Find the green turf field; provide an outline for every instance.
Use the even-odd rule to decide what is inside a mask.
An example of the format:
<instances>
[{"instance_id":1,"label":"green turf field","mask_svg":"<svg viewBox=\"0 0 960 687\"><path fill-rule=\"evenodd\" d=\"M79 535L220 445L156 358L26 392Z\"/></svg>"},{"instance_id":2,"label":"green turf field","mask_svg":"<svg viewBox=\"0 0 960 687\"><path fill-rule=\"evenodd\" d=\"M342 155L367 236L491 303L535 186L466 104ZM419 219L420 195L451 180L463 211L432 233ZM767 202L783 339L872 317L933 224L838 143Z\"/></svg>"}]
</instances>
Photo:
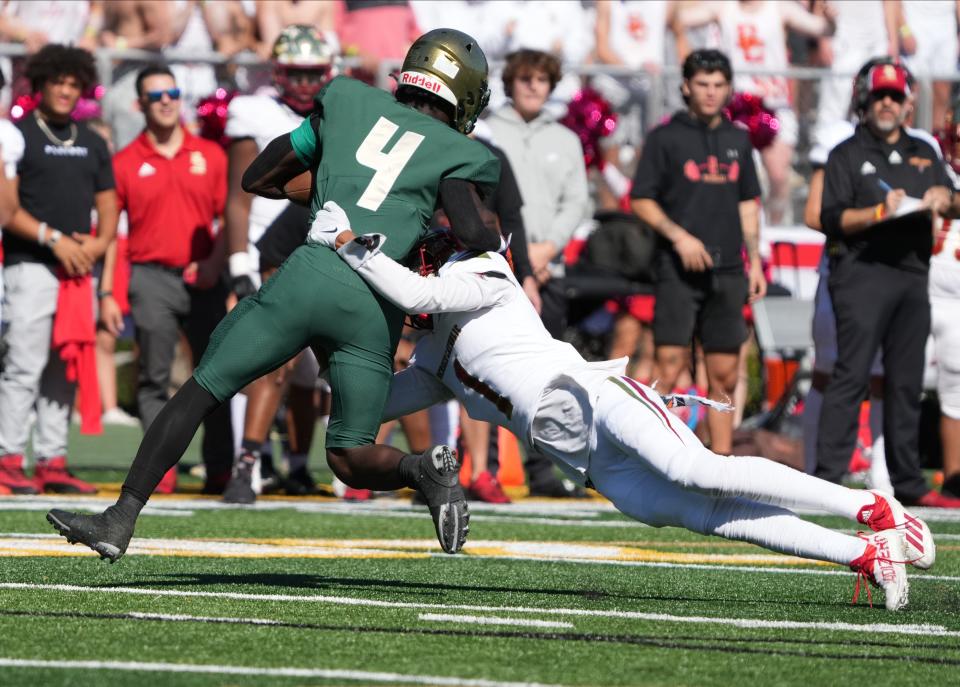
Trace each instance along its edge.
<instances>
[{"instance_id":1,"label":"green turf field","mask_svg":"<svg viewBox=\"0 0 960 687\"><path fill-rule=\"evenodd\" d=\"M651 529L621 517L603 502L522 500L505 507L474 505L470 539L462 556L441 554L426 511L394 498L351 504L329 499L263 499L252 509L221 506L216 500L190 496L152 500L127 555L114 566L102 562L86 548L68 546L43 520L50 506L101 509L111 500L0 497L0 685L264 685L351 684L491 686L514 684L573 685L828 685L849 684L954 685L960 670L960 515L926 513L940 548L935 568L912 576L910 608L897 614L885 612L879 591L872 607L851 604L853 573L671 528ZM115 482L136 445L138 432L112 429L104 438L78 440L75 460L84 476ZM815 518L826 525L851 530L841 519Z\"/></svg>"}]
</instances>

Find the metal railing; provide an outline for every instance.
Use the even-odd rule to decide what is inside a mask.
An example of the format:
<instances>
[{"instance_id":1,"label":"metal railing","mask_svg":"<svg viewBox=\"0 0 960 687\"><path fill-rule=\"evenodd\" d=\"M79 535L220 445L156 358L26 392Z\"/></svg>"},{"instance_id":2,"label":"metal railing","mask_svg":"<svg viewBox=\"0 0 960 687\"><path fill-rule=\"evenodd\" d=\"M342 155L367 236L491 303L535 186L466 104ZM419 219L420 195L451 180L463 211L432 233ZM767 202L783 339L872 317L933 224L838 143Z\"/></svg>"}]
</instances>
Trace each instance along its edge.
<instances>
[{"instance_id":1,"label":"metal railing","mask_svg":"<svg viewBox=\"0 0 960 687\"><path fill-rule=\"evenodd\" d=\"M267 63L251 53L240 53L230 57L214 52L198 52L172 48L158 52L136 49L120 49L100 48L94 52L101 82L108 87L114 82L115 67L123 62L153 62L158 60L173 63L269 67ZM648 113L645 124L649 126L669 113L667 94L679 88L681 78L679 66L667 65L658 73L645 75L650 84ZM919 79L920 86L916 102L916 126L928 130L932 128L933 81L960 82L960 71L947 69L932 76L926 75ZM747 76L781 76L792 80L820 82L825 79L843 78L852 79L855 74L851 72L834 72L827 68L792 66L785 70L775 70L760 68L741 69L736 74ZM638 75L636 70L621 66L591 64L567 65L563 68L568 72L587 77L602 74L618 77ZM390 75L400 68L400 61L382 61L376 75L376 85L387 89L391 84ZM22 44L0 43L0 57L24 57L28 53ZM361 65L359 58L342 58L343 66L349 68ZM494 60L491 64L491 72L498 72L504 63Z\"/></svg>"}]
</instances>

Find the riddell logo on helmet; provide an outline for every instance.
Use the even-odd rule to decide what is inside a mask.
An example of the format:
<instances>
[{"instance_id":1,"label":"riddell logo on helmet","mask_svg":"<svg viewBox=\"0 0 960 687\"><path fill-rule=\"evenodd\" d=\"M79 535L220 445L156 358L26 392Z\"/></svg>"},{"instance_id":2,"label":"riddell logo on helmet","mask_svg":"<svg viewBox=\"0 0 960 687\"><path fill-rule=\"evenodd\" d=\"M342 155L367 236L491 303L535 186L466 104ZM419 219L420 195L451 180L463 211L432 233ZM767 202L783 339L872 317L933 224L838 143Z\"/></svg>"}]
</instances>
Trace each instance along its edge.
<instances>
[{"instance_id":1,"label":"riddell logo on helmet","mask_svg":"<svg viewBox=\"0 0 960 687\"><path fill-rule=\"evenodd\" d=\"M408 85L417 86L433 92L439 94L443 87L442 82L422 73L408 72L402 72L399 82L403 85Z\"/></svg>"}]
</instances>

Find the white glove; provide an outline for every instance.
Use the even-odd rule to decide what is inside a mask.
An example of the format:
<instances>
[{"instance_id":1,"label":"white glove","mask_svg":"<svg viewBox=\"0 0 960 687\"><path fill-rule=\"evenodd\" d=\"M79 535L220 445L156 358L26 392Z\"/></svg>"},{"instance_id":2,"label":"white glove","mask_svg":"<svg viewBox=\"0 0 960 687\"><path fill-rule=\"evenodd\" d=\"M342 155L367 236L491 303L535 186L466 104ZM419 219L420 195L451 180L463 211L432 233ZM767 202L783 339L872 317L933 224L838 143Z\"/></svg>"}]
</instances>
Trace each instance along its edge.
<instances>
[{"instance_id":1,"label":"white glove","mask_svg":"<svg viewBox=\"0 0 960 687\"><path fill-rule=\"evenodd\" d=\"M349 219L343 209L333 201L327 201L317 213L307 236L307 242L326 246L332 249L336 249L336 238L340 233L351 230Z\"/></svg>"}]
</instances>

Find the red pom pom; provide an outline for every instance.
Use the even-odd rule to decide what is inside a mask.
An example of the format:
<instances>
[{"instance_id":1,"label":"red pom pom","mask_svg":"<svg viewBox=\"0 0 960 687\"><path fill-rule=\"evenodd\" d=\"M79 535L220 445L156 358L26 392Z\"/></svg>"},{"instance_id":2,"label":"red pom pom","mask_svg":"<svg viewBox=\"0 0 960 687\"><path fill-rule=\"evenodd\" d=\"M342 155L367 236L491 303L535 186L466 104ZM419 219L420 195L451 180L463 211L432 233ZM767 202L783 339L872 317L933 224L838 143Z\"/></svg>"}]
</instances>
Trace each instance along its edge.
<instances>
[{"instance_id":1,"label":"red pom pom","mask_svg":"<svg viewBox=\"0 0 960 687\"><path fill-rule=\"evenodd\" d=\"M584 152L585 166L600 166L600 158L599 143L601 139L613 133L617 125L617 115L608 101L592 88L586 87L574 95L568 106L567 114L559 122L572 130L580 139Z\"/></svg>"},{"instance_id":2,"label":"red pom pom","mask_svg":"<svg viewBox=\"0 0 960 687\"><path fill-rule=\"evenodd\" d=\"M724 114L735 124L743 128L748 132L752 145L758 150L762 150L773 142L780 129L780 124L773 111L763 105L762 99L754 94L738 92L734 94L726 108L724 108Z\"/></svg>"},{"instance_id":3,"label":"red pom pom","mask_svg":"<svg viewBox=\"0 0 960 687\"><path fill-rule=\"evenodd\" d=\"M229 103L237 93L236 91L228 91L222 88L217 88L214 94L199 101L197 108L197 118L200 125L199 135L204 138L215 141L225 148L229 142L229 138L225 134L228 107Z\"/></svg>"}]
</instances>

